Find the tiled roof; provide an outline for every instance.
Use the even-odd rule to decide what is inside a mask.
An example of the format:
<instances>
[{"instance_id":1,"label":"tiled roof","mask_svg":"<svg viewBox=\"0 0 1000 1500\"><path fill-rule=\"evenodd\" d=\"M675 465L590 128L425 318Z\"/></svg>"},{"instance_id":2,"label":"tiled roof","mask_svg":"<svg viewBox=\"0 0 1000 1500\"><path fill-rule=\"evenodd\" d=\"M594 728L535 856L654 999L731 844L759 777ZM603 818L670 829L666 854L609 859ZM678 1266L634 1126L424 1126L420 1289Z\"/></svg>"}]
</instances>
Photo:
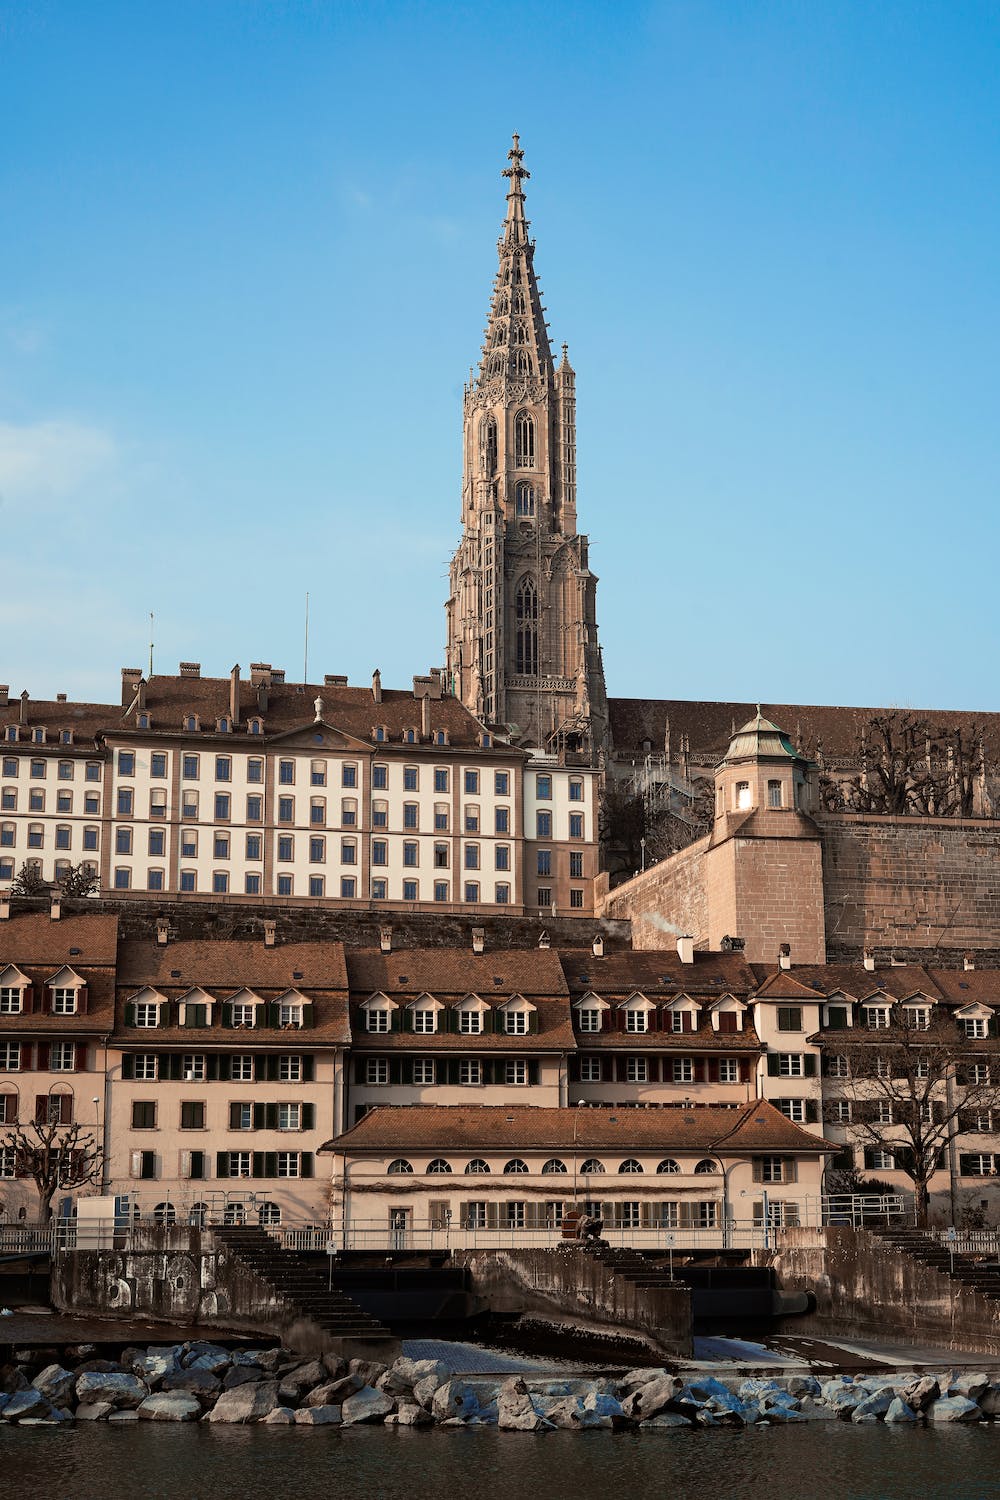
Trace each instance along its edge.
<instances>
[{"instance_id":1,"label":"tiled roof","mask_svg":"<svg viewBox=\"0 0 1000 1500\"><path fill-rule=\"evenodd\" d=\"M613 1031L595 1033L581 1032L576 1034L576 1047L581 1053L595 1050L639 1053L653 1051L659 1053L694 1053L702 1055L718 1052L759 1052L759 1038L754 1028L745 1022L745 1029L741 1032L723 1032L714 1030L707 1020L697 1032L652 1031L644 1033L632 1033Z\"/></svg>"},{"instance_id":2,"label":"tiled roof","mask_svg":"<svg viewBox=\"0 0 1000 1500\"><path fill-rule=\"evenodd\" d=\"M316 1047L345 1046L350 1040L346 1001L326 998L315 1002L313 1024L299 1029L282 1029L276 1026L261 1025L246 1029L227 1028L217 1022L209 1027L188 1028L175 1025L152 1028L127 1027L123 1023L123 1009L120 1001L113 1045L132 1051L153 1051L162 1046L182 1045L191 1052L216 1051L252 1052L263 1047L295 1053L307 1052Z\"/></svg>"},{"instance_id":3,"label":"tiled roof","mask_svg":"<svg viewBox=\"0 0 1000 1500\"><path fill-rule=\"evenodd\" d=\"M496 950L476 955L467 948L428 948L393 951L387 955L373 949L352 949L347 952L347 967L352 999L358 1002L378 990L397 998L411 998L425 992L443 1000L473 992L488 1002L491 996L503 1000L518 992L527 998L565 996L568 992L558 956L552 949Z\"/></svg>"},{"instance_id":4,"label":"tiled roof","mask_svg":"<svg viewBox=\"0 0 1000 1500\"><path fill-rule=\"evenodd\" d=\"M574 1050L576 1043L566 999L556 1001L536 1001L538 1031L521 1034L511 1034L499 1031L471 1034L441 1031L430 1034L401 1031L385 1033L368 1033L365 1026L365 1013L352 1006L353 1050L358 1053L377 1053L403 1051L427 1055L442 1051L457 1051L467 1054L488 1051L500 1051L520 1054L558 1050Z\"/></svg>"},{"instance_id":5,"label":"tiled roof","mask_svg":"<svg viewBox=\"0 0 1000 1500\"><path fill-rule=\"evenodd\" d=\"M681 993L716 997L727 992L743 997L757 986L757 976L740 953L695 952L693 964L682 963L675 950L616 950L596 959L590 949L560 949L559 956L569 991L574 996L592 990L603 997L625 996L638 989L651 998L670 998Z\"/></svg>"},{"instance_id":6,"label":"tiled roof","mask_svg":"<svg viewBox=\"0 0 1000 1500\"><path fill-rule=\"evenodd\" d=\"M267 948L263 942L229 939L172 941L161 945L153 938L122 941L119 955L118 986L139 988L144 984L181 991L197 984L219 993L231 994L244 985L251 989L281 991L288 988L346 991L348 982L344 946L338 941L279 943Z\"/></svg>"},{"instance_id":7,"label":"tiled roof","mask_svg":"<svg viewBox=\"0 0 1000 1500\"><path fill-rule=\"evenodd\" d=\"M993 970L935 970L929 971L938 990L945 1000L961 1006L977 1001L991 1005L1000 1005L1000 972Z\"/></svg>"},{"instance_id":8,"label":"tiled roof","mask_svg":"<svg viewBox=\"0 0 1000 1500\"><path fill-rule=\"evenodd\" d=\"M421 730L421 703L411 691L383 689L381 702L376 703L369 688L326 684L273 684L267 688L267 708L259 710L257 692L246 679L241 681L238 725L245 730L247 718L260 716L267 736L313 725L315 698L323 699L323 722L371 745L373 728L384 725L390 743L399 746L405 729ZM140 733L180 733L184 715L197 714L204 733L215 735L215 721L230 714L230 678L153 675L146 684L144 711L150 715L151 729ZM28 699L27 726L44 726L54 735L62 728L73 728L75 738L83 744L99 733L135 729L137 720L118 703L98 704ZM431 729L447 731L449 745L465 750L477 749L482 726L455 697L430 700ZM20 700L13 694L8 705L0 708L0 726L20 723ZM436 747L447 755L447 747Z\"/></svg>"},{"instance_id":9,"label":"tiled roof","mask_svg":"<svg viewBox=\"0 0 1000 1500\"><path fill-rule=\"evenodd\" d=\"M377 1107L339 1138L320 1149L364 1153L371 1152L514 1147L563 1150L660 1150L691 1149L742 1155L760 1151L816 1154L840 1149L797 1127L768 1102L755 1101L732 1110L714 1106L644 1110L610 1106L580 1109L521 1106L453 1106Z\"/></svg>"},{"instance_id":10,"label":"tiled roof","mask_svg":"<svg viewBox=\"0 0 1000 1500\"><path fill-rule=\"evenodd\" d=\"M812 997L822 999L827 995L841 992L851 999L861 1000L881 992L894 999L905 999L919 992L937 1000L942 995L930 972L919 965L900 965L878 968L874 971L866 970L863 963L849 964L797 964L793 963L793 970L785 971L791 980L802 985ZM762 993L777 972L771 966L753 965ZM775 998L775 991L769 988L763 998Z\"/></svg>"},{"instance_id":11,"label":"tiled roof","mask_svg":"<svg viewBox=\"0 0 1000 1500\"><path fill-rule=\"evenodd\" d=\"M745 702L610 698L609 717L615 753L622 756L641 755L642 741L648 738L655 753L663 753L666 727L669 718L672 749L676 757L681 734L689 738L691 759L701 765L718 763L724 755L734 732L754 713L757 705ZM781 704L761 704L764 714L787 734L793 744L812 758L820 747L826 757L855 758L862 728L874 717L889 712L886 708ZM941 732L975 723L983 728L987 750L996 757L1000 743L1000 714L929 709L912 711L914 718L927 721Z\"/></svg>"},{"instance_id":12,"label":"tiled roof","mask_svg":"<svg viewBox=\"0 0 1000 1500\"><path fill-rule=\"evenodd\" d=\"M19 913L0 923L0 970L10 962L20 966L51 967L49 973L66 963L72 967L114 964L117 946L118 918L114 915L65 915L54 921L46 911Z\"/></svg>"}]
</instances>

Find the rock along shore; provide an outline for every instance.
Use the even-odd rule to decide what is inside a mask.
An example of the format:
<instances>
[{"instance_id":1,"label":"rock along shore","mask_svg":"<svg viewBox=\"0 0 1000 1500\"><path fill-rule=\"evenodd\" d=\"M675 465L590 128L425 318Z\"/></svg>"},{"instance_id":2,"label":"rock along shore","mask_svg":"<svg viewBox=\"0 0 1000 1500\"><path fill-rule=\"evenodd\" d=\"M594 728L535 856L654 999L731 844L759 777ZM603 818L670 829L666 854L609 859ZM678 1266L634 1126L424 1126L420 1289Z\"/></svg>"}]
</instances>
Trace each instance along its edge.
<instances>
[{"instance_id":1,"label":"rock along shore","mask_svg":"<svg viewBox=\"0 0 1000 1500\"><path fill-rule=\"evenodd\" d=\"M455 1377L441 1361L400 1358L390 1365L329 1355L309 1361L280 1348L228 1350L205 1340L125 1350L118 1362L93 1357L93 1345L71 1345L42 1369L30 1351L15 1351L14 1360L0 1368L0 1423L56 1427L80 1421L104 1421L115 1426L150 1421L342 1428L359 1423L409 1427L498 1427L504 1430L538 1432L560 1429L680 1431L696 1428L838 1420L862 1423L910 1424L994 1421L1000 1414L1000 1382L983 1373L895 1374L820 1379L812 1375L731 1379L700 1375L687 1381L662 1369L636 1369L623 1375L594 1378Z\"/></svg>"}]
</instances>

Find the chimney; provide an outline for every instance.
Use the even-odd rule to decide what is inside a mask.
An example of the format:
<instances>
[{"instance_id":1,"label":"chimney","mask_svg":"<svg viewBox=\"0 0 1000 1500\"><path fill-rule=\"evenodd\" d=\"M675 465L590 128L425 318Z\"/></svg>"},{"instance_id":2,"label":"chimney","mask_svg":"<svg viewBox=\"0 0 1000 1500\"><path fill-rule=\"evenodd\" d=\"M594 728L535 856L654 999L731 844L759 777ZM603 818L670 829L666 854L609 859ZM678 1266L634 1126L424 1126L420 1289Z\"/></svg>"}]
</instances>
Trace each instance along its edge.
<instances>
[{"instance_id":1,"label":"chimney","mask_svg":"<svg viewBox=\"0 0 1000 1500\"><path fill-rule=\"evenodd\" d=\"M50 902L50 920L57 921L61 919L61 897L57 895L52 895Z\"/></svg>"},{"instance_id":2,"label":"chimney","mask_svg":"<svg viewBox=\"0 0 1000 1500\"><path fill-rule=\"evenodd\" d=\"M474 954L483 954L485 950L485 929L480 927L474 927L472 930L472 949Z\"/></svg>"},{"instance_id":3,"label":"chimney","mask_svg":"<svg viewBox=\"0 0 1000 1500\"><path fill-rule=\"evenodd\" d=\"M693 946L694 940L691 935L682 935L677 938L676 948L679 960L685 964L693 964L694 960L694 950Z\"/></svg>"},{"instance_id":4,"label":"chimney","mask_svg":"<svg viewBox=\"0 0 1000 1500\"><path fill-rule=\"evenodd\" d=\"M262 715L267 712L269 701L269 691L267 682L260 682L256 688L258 710Z\"/></svg>"},{"instance_id":5,"label":"chimney","mask_svg":"<svg viewBox=\"0 0 1000 1500\"><path fill-rule=\"evenodd\" d=\"M430 697L425 695L420 699L421 711L421 738L424 740L430 740L431 736L431 702Z\"/></svg>"},{"instance_id":6,"label":"chimney","mask_svg":"<svg viewBox=\"0 0 1000 1500\"><path fill-rule=\"evenodd\" d=\"M63 692L59 692L56 696L56 701L60 703L65 703L67 700L67 694Z\"/></svg>"},{"instance_id":7,"label":"chimney","mask_svg":"<svg viewBox=\"0 0 1000 1500\"><path fill-rule=\"evenodd\" d=\"M786 943L782 943L779 947L778 960L780 969L787 971L791 969L791 953L790 944Z\"/></svg>"},{"instance_id":8,"label":"chimney","mask_svg":"<svg viewBox=\"0 0 1000 1500\"><path fill-rule=\"evenodd\" d=\"M285 681L285 669L271 668L270 680L272 685L284 685Z\"/></svg>"},{"instance_id":9,"label":"chimney","mask_svg":"<svg viewBox=\"0 0 1000 1500\"><path fill-rule=\"evenodd\" d=\"M179 662L179 675L183 678L200 678L200 674L201 668L200 663L190 662Z\"/></svg>"},{"instance_id":10,"label":"chimney","mask_svg":"<svg viewBox=\"0 0 1000 1500\"><path fill-rule=\"evenodd\" d=\"M0 684L0 706L7 707L9 703L9 684Z\"/></svg>"},{"instance_id":11,"label":"chimney","mask_svg":"<svg viewBox=\"0 0 1000 1500\"><path fill-rule=\"evenodd\" d=\"M538 946L539 949L549 949L551 945L550 938L548 931L543 929L539 935Z\"/></svg>"},{"instance_id":12,"label":"chimney","mask_svg":"<svg viewBox=\"0 0 1000 1500\"><path fill-rule=\"evenodd\" d=\"M592 952L595 957L604 957L604 941L602 935L596 934L593 939L592 946Z\"/></svg>"},{"instance_id":13,"label":"chimney","mask_svg":"<svg viewBox=\"0 0 1000 1500\"><path fill-rule=\"evenodd\" d=\"M7 921L10 917L10 897L9 892L4 892L0 897L0 921Z\"/></svg>"},{"instance_id":14,"label":"chimney","mask_svg":"<svg viewBox=\"0 0 1000 1500\"><path fill-rule=\"evenodd\" d=\"M136 696L142 677L142 669L125 667L121 669L121 704L123 708L131 707Z\"/></svg>"},{"instance_id":15,"label":"chimney","mask_svg":"<svg viewBox=\"0 0 1000 1500\"><path fill-rule=\"evenodd\" d=\"M231 669L230 680L230 692L229 711L232 728L236 728L239 722L241 706L240 699L240 667L238 663Z\"/></svg>"},{"instance_id":16,"label":"chimney","mask_svg":"<svg viewBox=\"0 0 1000 1500\"><path fill-rule=\"evenodd\" d=\"M372 696L375 703L382 703L382 697L381 675L379 669L375 668L372 677Z\"/></svg>"},{"instance_id":17,"label":"chimney","mask_svg":"<svg viewBox=\"0 0 1000 1500\"><path fill-rule=\"evenodd\" d=\"M963 959L963 969L967 972L975 970L975 955L971 952L965 952Z\"/></svg>"},{"instance_id":18,"label":"chimney","mask_svg":"<svg viewBox=\"0 0 1000 1500\"><path fill-rule=\"evenodd\" d=\"M267 684L270 680L271 664L259 662L250 664L250 685L254 688Z\"/></svg>"},{"instance_id":19,"label":"chimney","mask_svg":"<svg viewBox=\"0 0 1000 1500\"><path fill-rule=\"evenodd\" d=\"M348 676L345 674L328 674L324 674L324 685L329 686L346 687L348 684Z\"/></svg>"},{"instance_id":20,"label":"chimney","mask_svg":"<svg viewBox=\"0 0 1000 1500\"><path fill-rule=\"evenodd\" d=\"M382 926L379 933L380 951L384 954L389 954L392 949L392 926Z\"/></svg>"},{"instance_id":21,"label":"chimney","mask_svg":"<svg viewBox=\"0 0 1000 1500\"><path fill-rule=\"evenodd\" d=\"M274 948L276 941L276 921L273 919L264 919L263 924L263 934L264 946L267 948Z\"/></svg>"},{"instance_id":22,"label":"chimney","mask_svg":"<svg viewBox=\"0 0 1000 1500\"><path fill-rule=\"evenodd\" d=\"M863 963L864 969L868 972L875 972L875 956L874 951L866 948L863 952Z\"/></svg>"},{"instance_id":23,"label":"chimney","mask_svg":"<svg viewBox=\"0 0 1000 1500\"><path fill-rule=\"evenodd\" d=\"M162 946L167 945L169 938L169 923L167 918L158 918L156 921L156 939L157 945Z\"/></svg>"},{"instance_id":24,"label":"chimney","mask_svg":"<svg viewBox=\"0 0 1000 1500\"><path fill-rule=\"evenodd\" d=\"M27 690L23 690L20 696L19 711L19 723L26 726L28 722L28 709L29 695Z\"/></svg>"}]
</instances>

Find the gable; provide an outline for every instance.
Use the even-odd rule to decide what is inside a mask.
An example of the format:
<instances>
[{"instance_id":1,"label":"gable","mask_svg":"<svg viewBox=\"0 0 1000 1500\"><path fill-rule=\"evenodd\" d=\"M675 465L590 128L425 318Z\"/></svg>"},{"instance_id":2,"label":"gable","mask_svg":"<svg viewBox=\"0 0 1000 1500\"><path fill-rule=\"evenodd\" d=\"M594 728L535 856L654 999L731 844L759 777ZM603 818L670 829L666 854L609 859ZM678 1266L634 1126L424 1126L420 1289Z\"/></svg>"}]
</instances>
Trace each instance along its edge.
<instances>
[{"instance_id":1,"label":"gable","mask_svg":"<svg viewBox=\"0 0 1000 1500\"><path fill-rule=\"evenodd\" d=\"M285 731L273 736L270 742L283 748L317 752L324 751L330 753L347 753L353 755L374 754L375 744L363 741L340 729L322 720Z\"/></svg>"}]
</instances>

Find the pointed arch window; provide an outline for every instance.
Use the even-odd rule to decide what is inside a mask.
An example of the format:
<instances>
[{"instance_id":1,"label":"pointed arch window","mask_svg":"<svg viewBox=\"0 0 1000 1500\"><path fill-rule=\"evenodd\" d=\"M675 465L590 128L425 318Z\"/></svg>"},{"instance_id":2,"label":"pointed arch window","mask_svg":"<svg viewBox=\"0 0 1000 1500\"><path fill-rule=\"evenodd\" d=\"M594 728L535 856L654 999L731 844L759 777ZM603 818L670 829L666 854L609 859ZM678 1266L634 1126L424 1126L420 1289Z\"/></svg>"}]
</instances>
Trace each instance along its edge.
<instances>
[{"instance_id":1,"label":"pointed arch window","mask_svg":"<svg viewBox=\"0 0 1000 1500\"><path fill-rule=\"evenodd\" d=\"M496 346L504 344L506 340L506 331L503 324L498 324L494 330L492 341L493 345Z\"/></svg>"},{"instance_id":2,"label":"pointed arch window","mask_svg":"<svg viewBox=\"0 0 1000 1500\"><path fill-rule=\"evenodd\" d=\"M492 477L496 474L497 460L497 428L495 418L491 415L485 415L480 426L480 455L482 472L487 477Z\"/></svg>"},{"instance_id":3,"label":"pointed arch window","mask_svg":"<svg viewBox=\"0 0 1000 1500\"><path fill-rule=\"evenodd\" d=\"M515 417L514 428L515 466L519 468L533 468L535 460L535 426L533 417L527 411L519 411Z\"/></svg>"},{"instance_id":4,"label":"pointed arch window","mask_svg":"<svg viewBox=\"0 0 1000 1500\"><path fill-rule=\"evenodd\" d=\"M526 345L528 342L527 328L523 325L518 325L512 331L512 343L519 345Z\"/></svg>"},{"instance_id":5,"label":"pointed arch window","mask_svg":"<svg viewBox=\"0 0 1000 1500\"><path fill-rule=\"evenodd\" d=\"M527 575L519 584L516 594L516 672L521 675L535 676L538 672L538 600L534 580Z\"/></svg>"},{"instance_id":6,"label":"pointed arch window","mask_svg":"<svg viewBox=\"0 0 1000 1500\"><path fill-rule=\"evenodd\" d=\"M530 355L526 350L517 350L515 358L515 364L516 374L520 376L528 376L532 374L532 363Z\"/></svg>"},{"instance_id":7,"label":"pointed arch window","mask_svg":"<svg viewBox=\"0 0 1000 1500\"><path fill-rule=\"evenodd\" d=\"M515 512L517 517L533 517L535 513L535 498L533 486L525 482L517 482L515 496Z\"/></svg>"},{"instance_id":8,"label":"pointed arch window","mask_svg":"<svg viewBox=\"0 0 1000 1500\"><path fill-rule=\"evenodd\" d=\"M514 291L512 305L512 309L515 314L524 314L525 310L525 305L524 292L519 289Z\"/></svg>"}]
</instances>

